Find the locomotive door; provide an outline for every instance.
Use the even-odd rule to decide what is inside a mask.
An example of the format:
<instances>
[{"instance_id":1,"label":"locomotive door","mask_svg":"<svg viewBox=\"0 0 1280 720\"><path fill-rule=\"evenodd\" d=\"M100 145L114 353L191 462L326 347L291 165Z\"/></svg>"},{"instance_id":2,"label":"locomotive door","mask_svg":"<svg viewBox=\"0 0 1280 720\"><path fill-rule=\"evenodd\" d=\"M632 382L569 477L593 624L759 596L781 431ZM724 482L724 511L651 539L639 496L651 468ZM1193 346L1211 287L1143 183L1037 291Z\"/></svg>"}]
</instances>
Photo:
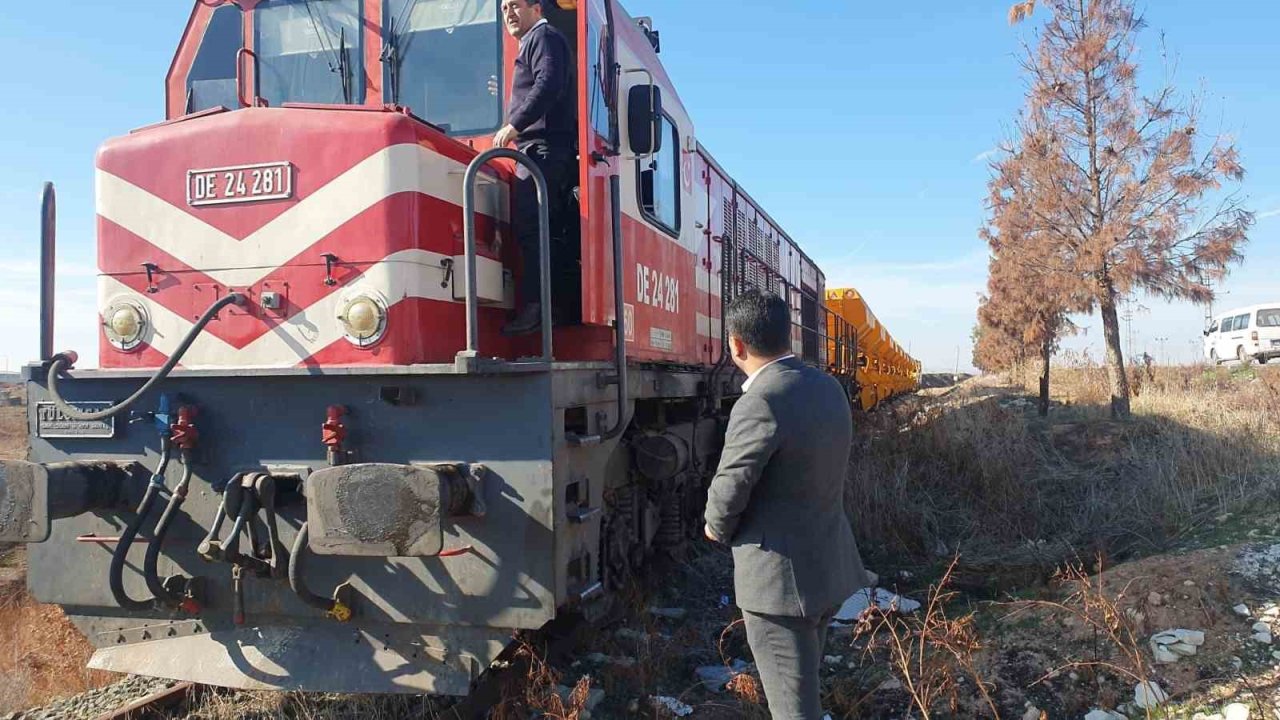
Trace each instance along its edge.
<instances>
[{"instance_id":1,"label":"locomotive door","mask_svg":"<svg viewBox=\"0 0 1280 720\"><path fill-rule=\"evenodd\" d=\"M578 23L578 77L582 79L578 114L580 171L579 186L582 229L581 256L582 322L589 325L610 325L614 320L613 293L612 220L609 178L618 172L617 77L612 0L588 0L579 4ZM633 326L629 321L626 326L630 336Z\"/></svg>"}]
</instances>

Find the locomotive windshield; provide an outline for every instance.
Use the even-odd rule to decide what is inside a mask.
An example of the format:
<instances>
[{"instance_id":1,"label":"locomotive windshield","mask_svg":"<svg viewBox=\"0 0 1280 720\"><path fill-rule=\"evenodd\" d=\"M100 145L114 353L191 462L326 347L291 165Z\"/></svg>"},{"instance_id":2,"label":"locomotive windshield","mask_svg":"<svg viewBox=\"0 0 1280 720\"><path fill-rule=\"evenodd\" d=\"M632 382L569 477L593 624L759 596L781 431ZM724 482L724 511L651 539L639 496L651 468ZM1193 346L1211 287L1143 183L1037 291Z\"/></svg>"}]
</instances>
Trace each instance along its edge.
<instances>
[{"instance_id":1,"label":"locomotive windshield","mask_svg":"<svg viewBox=\"0 0 1280 720\"><path fill-rule=\"evenodd\" d=\"M456 135L480 134L496 130L502 118L501 57L502 28L499 22L498 0L385 0L384 61L389 102L405 106L420 117Z\"/></svg>"},{"instance_id":2,"label":"locomotive windshield","mask_svg":"<svg viewBox=\"0 0 1280 720\"><path fill-rule=\"evenodd\" d=\"M243 14L239 7L229 4L216 9L206 30L189 74L187 84L187 112L194 112L218 107L237 108L236 54L243 42Z\"/></svg>"},{"instance_id":3,"label":"locomotive windshield","mask_svg":"<svg viewBox=\"0 0 1280 720\"><path fill-rule=\"evenodd\" d=\"M289 102L350 104L363 102L364 74L361 0L269 0L258 6L256 21L256 51L258 58L259 94L274 106Z\"/></svg>"}]
</instances>

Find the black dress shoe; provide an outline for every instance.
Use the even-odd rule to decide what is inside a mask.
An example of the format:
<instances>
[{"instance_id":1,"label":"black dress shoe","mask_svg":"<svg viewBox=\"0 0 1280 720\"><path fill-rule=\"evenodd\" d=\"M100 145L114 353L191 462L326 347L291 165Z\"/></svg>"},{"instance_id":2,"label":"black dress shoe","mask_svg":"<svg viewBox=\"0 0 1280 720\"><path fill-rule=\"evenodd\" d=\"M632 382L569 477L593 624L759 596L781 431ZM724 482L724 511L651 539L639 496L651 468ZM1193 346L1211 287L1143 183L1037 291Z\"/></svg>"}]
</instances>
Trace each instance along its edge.
<instances>
[{"instance_id":1,"label":"black dress shoe","mask_svg":"<svg viewBox=\"0 0 1280 720\"><path fill-rule=\"evenodd\" d=\"M524 306L514 319L503 327L501 331L504 336L523 335L536 331L541 328L541 307L539 303L532 303Z\"/></svg>"}]
</instances>

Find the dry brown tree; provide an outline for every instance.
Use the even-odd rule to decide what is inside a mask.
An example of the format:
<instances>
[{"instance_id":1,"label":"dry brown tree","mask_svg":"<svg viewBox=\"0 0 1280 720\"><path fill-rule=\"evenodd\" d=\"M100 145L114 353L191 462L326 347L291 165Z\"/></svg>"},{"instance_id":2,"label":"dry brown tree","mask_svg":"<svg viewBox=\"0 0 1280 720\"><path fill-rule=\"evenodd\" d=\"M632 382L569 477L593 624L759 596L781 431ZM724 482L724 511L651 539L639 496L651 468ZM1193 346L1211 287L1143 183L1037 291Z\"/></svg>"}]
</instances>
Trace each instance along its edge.
<instances>
[{"instance_id":1,"label":"dry brown tree","mask_svg":"<svg viewBox=\"0 0 1280 720\"><path fill-rule=\"evenodd\" d=\"M1012 353L1012 358L1020 361L1036 357L1039 367L1039 414L1046 417L1049 409L1051 360L1063 336L1074 333L1076 329L1069 316L1072 299L1060 276L1052 274L1042 275L1035 271L1035 262L1027 258L1028 254L1042 251L1044 246L1024 237L1020 243L988 234L992 250L987 296L982 299L979 310L979 326L991 333L993 343L982 350Z\"/></svg>"},{"instance_id":2,"label":"dry brown tree","mask_svg":"<svg viewBox=\"0 0 1280 720\"><path fill-rule=\"evenodd\" d=\"M1137 88L1136 39L1144 25L1131 0L1039 0L1052 15L1040 30L1037 48L1028 48L1022 64L1028 87L1026 106L1017 123L1017 141L993 166L991 209L993 232L1005 237L1032 238L1051 245L1055 252L1032 254L1040 277L1061 276L1081 302L1070 311L1102 314L1113 417L1128 418L1130 410L1128 381L1124 371L1117 306L1124 299L1139 291L1166 298L1206 302L1213 298L1212 285L1237 261L1253 220L1234 194L1220 192L1225 180L1240 182L1245 174L1231 139L1200 130L1196 104L1180 102L1172 86L1166 82L1151 96L1142 96ZM1021 20L1031 9L1022 2L1010 17Z\"/></svg>"},{"instance_id":3,"label":"dry brown tree","mask_svg":"<svg viewBox=\"0 0 1280 720\"><path fill-rule=\"evenodd\" d=\"M1016 375L1025 361L1025 349L1020 338L1007 331L1005 327L991 324L987 319L985 307L993 301L991 297L985 296L979 299L978 321L972 332L973 348L973 363L976 368L987 373L1010 372Z\"/></svg>"}]
</instances>

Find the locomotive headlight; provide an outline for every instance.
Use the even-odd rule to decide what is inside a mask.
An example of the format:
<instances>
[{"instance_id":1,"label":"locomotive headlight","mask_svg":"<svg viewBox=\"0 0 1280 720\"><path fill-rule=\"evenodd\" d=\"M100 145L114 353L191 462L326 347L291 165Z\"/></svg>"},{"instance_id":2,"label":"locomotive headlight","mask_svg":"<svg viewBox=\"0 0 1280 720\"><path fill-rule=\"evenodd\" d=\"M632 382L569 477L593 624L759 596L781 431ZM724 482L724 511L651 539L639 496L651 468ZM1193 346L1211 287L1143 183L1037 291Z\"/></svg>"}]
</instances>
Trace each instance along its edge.
<instances>
[{"instance_id":1,"label":"locomotive headlight","mask_svg":"<svg viewBox=\"0 0 1280 720\"><path fill-rule=\"evenodd\" d=\"M123 351L129 351L135 349L140 345L148 327L149 321L145 307L137 301L125 298L112 301L103 313L102 322L105 335L113 346Z\"/></svg>"},{"instance_id":2,"label":"locomotive headlight","mask_svg":"<svg viewBox=\"0 0 1280 720\"><path fill-rule=\"evenodd\" d=\"M379 341L385 333L387 322L387 306L380 296L369 293L361 293L346 298L341 307L338 317L347 340L360 347L368 347Z\"/></svg>"}]
</instances>

